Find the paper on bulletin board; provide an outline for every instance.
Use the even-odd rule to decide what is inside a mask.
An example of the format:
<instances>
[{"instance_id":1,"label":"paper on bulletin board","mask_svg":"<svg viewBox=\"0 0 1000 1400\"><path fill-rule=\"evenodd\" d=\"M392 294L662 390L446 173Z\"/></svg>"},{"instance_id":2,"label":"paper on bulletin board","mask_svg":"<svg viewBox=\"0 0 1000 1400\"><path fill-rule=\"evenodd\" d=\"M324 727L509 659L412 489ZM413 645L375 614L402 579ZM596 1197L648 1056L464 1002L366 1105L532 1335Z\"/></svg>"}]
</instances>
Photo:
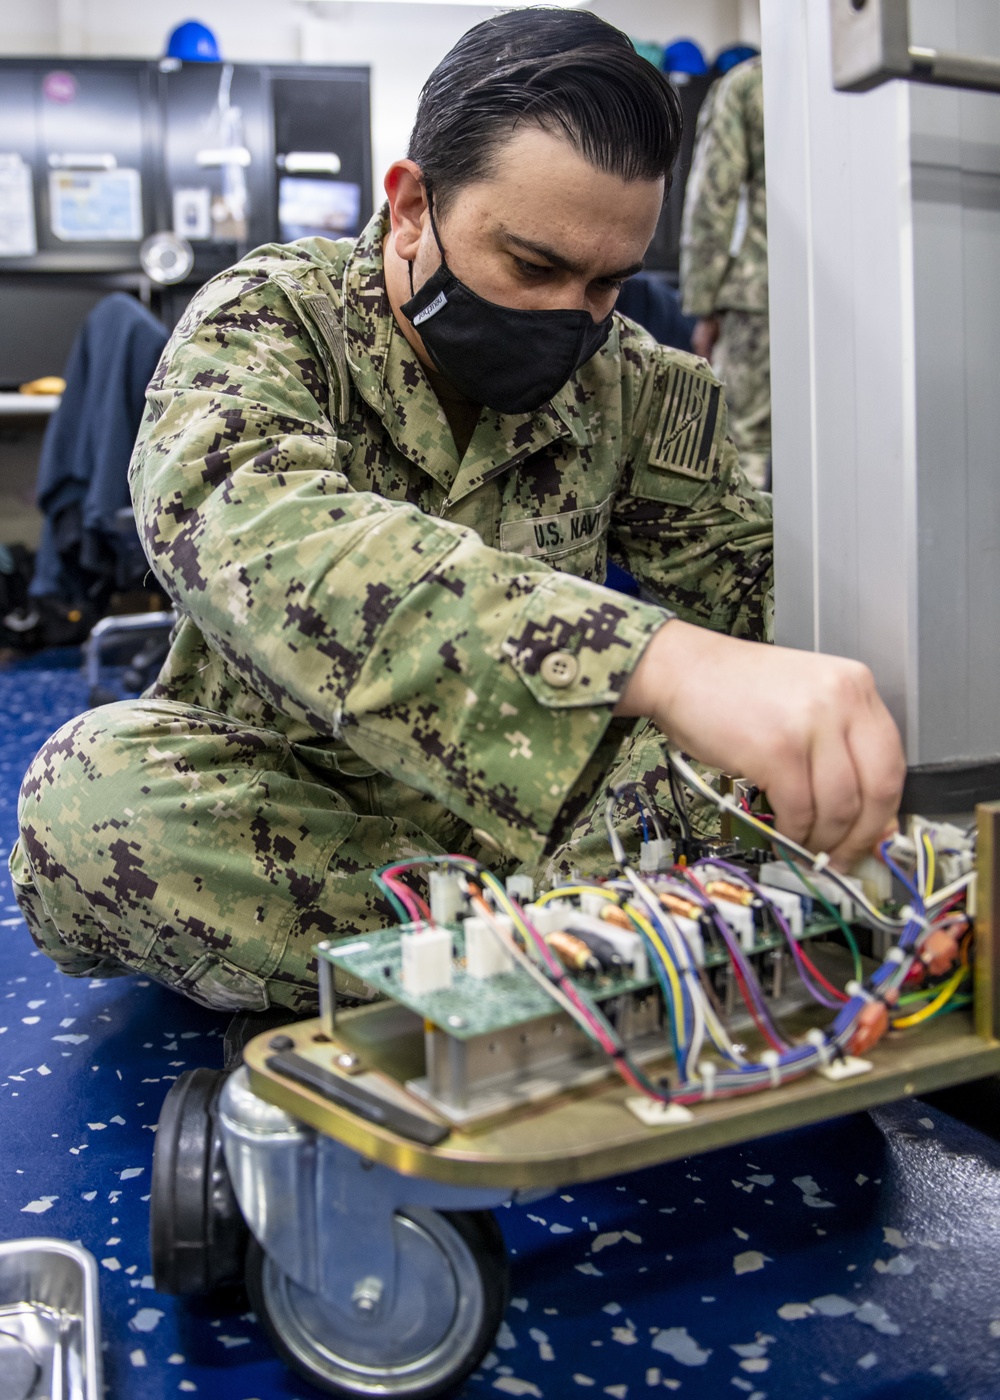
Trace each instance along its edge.
<instances>
[{"instance_id":1,"label":"paper on bulletin board","mask_svg":"<svg viewBox=\"0 0 1000 1400\"><path fill-rule=\"evenodd\" d=\"M139 171L127 167L109 170L63 170L50 172L49 183L52 233L62 241L139 241L142 237L141 188Z\"/></svg>"},{"instance_id":2,"label":"paper on bulletin board","mask_svg":"<svg viewBox=\"0 0 1000 1400\"><path fill-rule=\"evenodd\" d=\"M31 169L18 154L0 153L0 257L31 257L37 252Z\"/></svg>"}]
</instances>

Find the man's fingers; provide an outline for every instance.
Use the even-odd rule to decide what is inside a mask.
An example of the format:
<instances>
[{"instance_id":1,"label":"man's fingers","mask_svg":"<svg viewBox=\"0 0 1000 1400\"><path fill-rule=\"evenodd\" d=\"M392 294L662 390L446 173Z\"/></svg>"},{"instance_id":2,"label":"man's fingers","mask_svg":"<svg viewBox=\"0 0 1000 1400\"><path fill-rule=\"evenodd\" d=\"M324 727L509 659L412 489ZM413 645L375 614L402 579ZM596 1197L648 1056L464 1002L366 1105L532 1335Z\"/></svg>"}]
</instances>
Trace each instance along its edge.
<instances>
[{"instance_id":1,"label":"man's fingers","mask_svg":"<svg viewBox=\"0 0 1000 1400\"><path fill-rule=\"evenodd\" d=\"M839 867L847 868L873 849L886 831L894 825L906 772L905 757L897 728L888 711L874 693L870 706L849 729L847 739L860 782L862 802L856 821L830 854Z\"/></svg>"},{"instance_id":2,"label":"man's fingers","mask_svg":"<svg viewBox=\"0 0 1000 1400\"><path fill-rule=\"evenodd\" d=\"M778 831L801 844L808 838L816 818L812 780L808 753L803 750L789 748L775 764L774 776L760 783L765 790L775 818L775 826Z\"/></svg>"},{"instance_id":3,"label":"man's fingers","mask_svg":"<svg viewBox=\"0 0 1000 1400\"><path fill-rule=\"evenodd\" d=\"M860 818L864 805L860 779L845 732L838 728L821 730L814 739L810 763L815 819L804 843L812 850L833 852L839 848L855 827Z\"/></svg>"}]
</instances>

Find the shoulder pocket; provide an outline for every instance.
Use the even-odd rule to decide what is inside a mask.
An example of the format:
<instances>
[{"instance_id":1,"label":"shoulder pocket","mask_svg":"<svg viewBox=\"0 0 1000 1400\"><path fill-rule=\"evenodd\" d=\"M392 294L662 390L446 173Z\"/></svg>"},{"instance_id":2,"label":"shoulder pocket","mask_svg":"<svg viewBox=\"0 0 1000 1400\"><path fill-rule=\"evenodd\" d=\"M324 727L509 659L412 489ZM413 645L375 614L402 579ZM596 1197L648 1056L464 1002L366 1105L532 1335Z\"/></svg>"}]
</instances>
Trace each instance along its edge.
<instances>
[{"instance_id":1,"label":"shoulder pocket","mask_svg":"<svg viewBox=\"0 0 1000 1400\"><path fill-rule=\"evenodd\" d=\"M725 440L726 411L720 384L709 371L678 363L668 363L659 377L660 404L653 406L650 417L651 427L642 445L633 475L633 495L674 504L692 505L704 495L707 487L717 487L721 479L722 451Z\"/></svg>"}]
</instances>

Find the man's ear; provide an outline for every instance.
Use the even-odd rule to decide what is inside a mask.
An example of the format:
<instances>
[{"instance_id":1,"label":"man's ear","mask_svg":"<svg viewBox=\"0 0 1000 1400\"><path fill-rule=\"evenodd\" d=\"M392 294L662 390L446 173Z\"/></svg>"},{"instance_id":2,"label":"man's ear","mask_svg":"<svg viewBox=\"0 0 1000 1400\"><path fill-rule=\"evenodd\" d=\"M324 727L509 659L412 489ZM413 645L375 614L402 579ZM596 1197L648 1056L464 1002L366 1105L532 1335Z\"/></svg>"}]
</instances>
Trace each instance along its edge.
<instances>
[{"instance_id":1,"label":"man's ear","mask_svg":"<svg viewBox=\"0 0 1000 1400\"><path fill-rule=\"evenodd\" d=\"M391 223L391 235L395 251L402 260L411 261L416 257L428 211L426 192L421 169L416 163L407 158L393 162L386 174L384 184L388 200Z\"/></svg>"}]
</instances>

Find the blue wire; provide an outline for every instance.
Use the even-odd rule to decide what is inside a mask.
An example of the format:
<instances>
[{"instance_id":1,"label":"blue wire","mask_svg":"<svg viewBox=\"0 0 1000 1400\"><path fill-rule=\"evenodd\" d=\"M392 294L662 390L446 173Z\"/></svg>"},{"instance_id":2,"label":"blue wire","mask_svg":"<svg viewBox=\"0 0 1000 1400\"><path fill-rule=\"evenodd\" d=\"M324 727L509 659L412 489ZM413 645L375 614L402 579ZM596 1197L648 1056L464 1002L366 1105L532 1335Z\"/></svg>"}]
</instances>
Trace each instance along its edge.
<instances>
[{"instance_id":1,"label":"blue wire","mask_svg":"<svg viewBox=\"0 0 1000 1400\"><path fill-rule=\"evenodd\" d=\"M921 915L924 909L924 905L922 897L915 886L888 854L890 843L888 839L880 845L880 854L884 863L894 876L905 888L914 902L914 907Z\"/></svg>"}]
</instances>

